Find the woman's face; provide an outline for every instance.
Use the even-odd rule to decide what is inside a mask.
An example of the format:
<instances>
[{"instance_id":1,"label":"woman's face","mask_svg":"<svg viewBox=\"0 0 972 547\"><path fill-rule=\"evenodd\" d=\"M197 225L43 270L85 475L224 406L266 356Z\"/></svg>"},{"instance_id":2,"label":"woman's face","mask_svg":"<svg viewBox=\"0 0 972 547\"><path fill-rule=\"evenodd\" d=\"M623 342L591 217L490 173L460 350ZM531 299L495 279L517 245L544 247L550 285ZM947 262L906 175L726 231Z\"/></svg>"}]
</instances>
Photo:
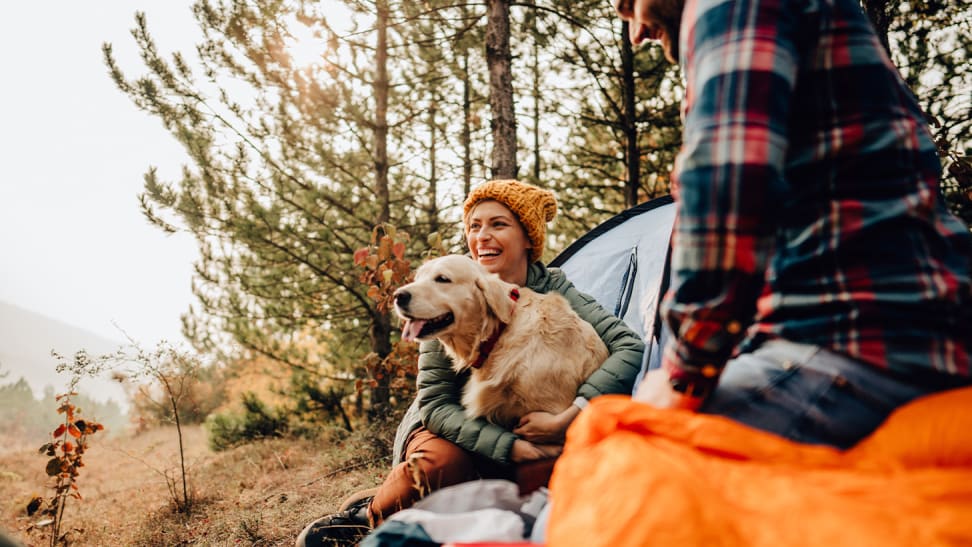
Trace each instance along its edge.
<instances>
[{"instance_id":1,"label":"woman's face","mask_svg":"<svg viewBox=\"0 0 972 547\"><path fill-rule=\"evenodd\" d=\"M514 214L504 205L492 199L481 202L474 207L466 219L466 239L473 258L491 272L499 275L502 280L522 286L525 285L531 245L526 233Z\"/></svg>"}]
</instances>

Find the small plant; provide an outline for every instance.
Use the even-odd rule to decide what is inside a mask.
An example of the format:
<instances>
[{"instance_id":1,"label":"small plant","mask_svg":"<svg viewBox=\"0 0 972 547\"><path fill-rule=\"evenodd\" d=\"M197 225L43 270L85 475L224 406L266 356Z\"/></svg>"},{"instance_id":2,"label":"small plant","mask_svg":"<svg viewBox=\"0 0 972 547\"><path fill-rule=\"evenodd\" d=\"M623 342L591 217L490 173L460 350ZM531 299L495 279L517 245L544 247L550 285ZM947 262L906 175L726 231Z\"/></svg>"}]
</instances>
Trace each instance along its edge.
<instances>
[{"instance_id":1,"label":"small plant","mask_svg":"<svg viewBox=\"0 0 972 547\"><path fill-rule=\"evenodd\" d=\"M392 304L394 291L399 287L409 282L413 274L410 263L405 257L406 243L410 240L407 233L396 230L394 226L383 224L373 228L370 246L359 249L354 253L354 264L364 269L358 280L368 286L367 296L376 302L379 311L388 312Z\"/></svg>"},{"instance_id":2,"label":"small plant","mask_svg":"<svg viewBox=\"0 0 972 547\"><path fill-rule=\"evenodd\" d=\"M50 546L67 543L67 532L62 533L64 512L68 497L82 500L77 484L79 469L84 466L83 457L87 448L88 436L105 429L100 423L80 418L81 410L70 401L74 392L57 395L58 413L64 414L64 421L52 431L52 441L46 443L40 447L39 452L49 457L46 466L46 474L54 480L51 487L54 491L52 497L45 499L37 495L27 504L26 511L29 516L39 515L43 517L40 521L34 523L31 528L51 526Z\"/></svg>"},{"instance_id":3,"label":"small plant","mask_svg":"<svg viewBox=\"0 0 972 547\"><path fill-rule=\"evenodd\" d=\"M405 258L406 246L410 239L407 233L399 231L389 224L380 224L373 229L370 245L357 250L354 254L354 263L363 270L358 279L368 287L367 296L375 301L378 313L389 315L393 303L395 290L413 280L414 273L409 260ZM379 391L388 392L395 383L409 385L413 382L404 382L400 380L410 374L414 378L414 362L403 362L402 356L410 351L398 348L401 341L389 348L388 354L382 355L373 352L365 356L362 361L367 377L357 379L355 387L359 397L367 387L374 393Z\"/></svg>"},{"instance_id":4,"label":"small plant","mask_svg":"<svg viewBox=\"0 0 972 547\"><path fill-rule=\"evenodd\" d=\"M145 350L129 336L130 345L111 354L91 358L83 350L76 353L73 363L54 353L60 361L56 370L60 372L72 372L72 388L84 376L95 376L109 370L114 371L117 377L135 381L149 377L162 387L162 401L155 401L146 393L144 397L154 404L167 407L177 431L180 466L178 479L166 472L162 472L177 512L190 513L193 502L186 465L181 410L183 400L189 396L192 386L198 379L202 364L197 356L180 350L164 341L160 342L153 351Z\"/></svg>"},{"instance_id":5,"label":"small plant","mask_svg":"<svg viewBox=\"0 0 972 547\"><path fill-rule=\"evenodd\" d=\"M405 258L406 246L411 240L406 232L399 231L391 224L382 224L373 228L370 245L356 250L353 257L355 265L364 269L358 279L368 287L367 296L376 302L379 311L388 312L392 306L394 292L400 287L410 282L415 275L409 260ZM427 238L428 249L421 255L426 258L432 258L446 254L447 250L440 234L434 232Z\"/></svg>"}]
</instances>

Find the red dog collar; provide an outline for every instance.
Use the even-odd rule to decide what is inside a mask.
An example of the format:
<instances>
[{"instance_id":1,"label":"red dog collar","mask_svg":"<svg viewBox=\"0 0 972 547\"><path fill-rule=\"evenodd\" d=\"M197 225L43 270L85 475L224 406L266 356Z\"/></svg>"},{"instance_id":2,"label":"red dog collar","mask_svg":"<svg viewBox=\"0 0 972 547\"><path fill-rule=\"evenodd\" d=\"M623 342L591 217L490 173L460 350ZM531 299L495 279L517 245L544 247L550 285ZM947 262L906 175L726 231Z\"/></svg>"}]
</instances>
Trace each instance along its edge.
<instances>
[{"instance_id":1,"label":"red dog collar","mask_svg":"<svg viewBox=\"0 0 972 547\"><path fill-rule=\"evenodd\" d=\"M506 327L506 323L500 323L491 336L486 340L481 343L478 349L478 356L476 360L471 366L476 369L481 368L485 362ZM510 291L509 296L514 302L518 301L520 294L518 289L514 288Z\"/></svg>"}]
</instances>

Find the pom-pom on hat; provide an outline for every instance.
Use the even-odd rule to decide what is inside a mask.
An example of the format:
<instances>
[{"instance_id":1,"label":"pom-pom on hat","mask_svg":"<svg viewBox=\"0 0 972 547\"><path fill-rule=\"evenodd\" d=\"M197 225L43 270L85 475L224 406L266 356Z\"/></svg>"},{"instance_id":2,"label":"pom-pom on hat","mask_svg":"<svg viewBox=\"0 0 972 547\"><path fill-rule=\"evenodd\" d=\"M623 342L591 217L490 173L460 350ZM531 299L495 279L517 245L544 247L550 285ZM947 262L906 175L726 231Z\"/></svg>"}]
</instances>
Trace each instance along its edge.
<instances>
[{"instance_id":1,"label":"pom-pom on hat","mask_svg":"<svg viewBox=\"0 0 972 547\"><path fill-rule=\"evenodd\" d=\"M514 180L491 180L480 185L471 191L464 203L463 212L464 224L468 225L467 219L473 208L482 201L495 200L511 210L524 228L531 243L531 259L536 260L541 258L545 247L546 235L546 223L552 221L557 212L557 200L552 192L534 185Z\"/></svg>"}]
</instances>

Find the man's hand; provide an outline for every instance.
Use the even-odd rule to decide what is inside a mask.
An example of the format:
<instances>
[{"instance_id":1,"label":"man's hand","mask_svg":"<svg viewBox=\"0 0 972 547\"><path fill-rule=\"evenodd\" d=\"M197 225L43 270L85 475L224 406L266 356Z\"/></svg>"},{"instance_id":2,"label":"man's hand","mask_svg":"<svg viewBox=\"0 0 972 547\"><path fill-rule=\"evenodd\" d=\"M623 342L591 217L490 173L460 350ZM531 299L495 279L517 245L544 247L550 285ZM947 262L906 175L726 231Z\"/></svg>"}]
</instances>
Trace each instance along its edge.
<instances>
[{"instance_id":1,"label":"man's hand","mask_svg":"<svg viewBox=\"0 0 972 547\"><path fill-rule=\"evenodd\" d=\"M551 413L538 411L527 414L522 417L513 432L521 438L534 443L544 443L563 444L567 428L581 410L572 404L564 411L556 415Z\"/></svg>"},{"instance_id":2,"label":"man's hand","mask_svg":"<svg viewBox=\"0 0 972 547\"><path fill-rule=\"evenodd\" d=\"M513 444L511 455L512 461L518 463L556 457L562 452L563 446L558 444L535 444L522 439L516 439Z\"/></svg>"},{"instance_id":3,"label":"man's hand","mask_svg":"<svg viewBox=\"0 0 972 547\"><path fill-rule=\"evenodd\" d=\"M670 384L668 372L660 368L647 372L644 378L633 396L633 400L643 402L659 408L677 408L693 410L697 410L703 402L703 398L691 397L674 390Z\"/></svg>"}]
</instances>

